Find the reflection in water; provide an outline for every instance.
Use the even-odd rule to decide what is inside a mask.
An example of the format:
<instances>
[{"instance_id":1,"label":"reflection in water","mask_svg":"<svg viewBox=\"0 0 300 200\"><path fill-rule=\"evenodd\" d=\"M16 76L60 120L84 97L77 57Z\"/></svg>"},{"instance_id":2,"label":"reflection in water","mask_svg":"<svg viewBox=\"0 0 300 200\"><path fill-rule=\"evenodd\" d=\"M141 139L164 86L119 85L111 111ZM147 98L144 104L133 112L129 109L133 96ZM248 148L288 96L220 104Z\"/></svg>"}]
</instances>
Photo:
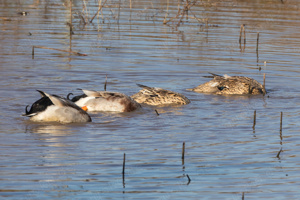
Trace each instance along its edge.
<instances>
[{"instance_id":1,"label":"reflection in water","mask_svg":"<svg viewBox=\"0 0 300 200\"><path fill-rule=\"evenodd\" d=\"M72 131L75 131L71 129L72 127L67 126L69 125L64 125L57 123L45 123L39 124L41 123L36 123L28 122L28 124L26 128L26 133L32 133L45 134L49 134L53 136L65 136L69 134L72 134Z\"/></svg>"}]
</instances>

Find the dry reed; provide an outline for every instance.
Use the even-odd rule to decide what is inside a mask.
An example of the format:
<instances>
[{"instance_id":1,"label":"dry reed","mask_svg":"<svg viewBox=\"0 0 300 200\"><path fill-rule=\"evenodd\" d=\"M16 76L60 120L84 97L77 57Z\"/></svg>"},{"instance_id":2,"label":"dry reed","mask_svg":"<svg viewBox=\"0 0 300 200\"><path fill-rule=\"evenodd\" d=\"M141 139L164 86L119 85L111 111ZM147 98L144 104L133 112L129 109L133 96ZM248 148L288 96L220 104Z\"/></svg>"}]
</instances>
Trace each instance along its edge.
<instances>
[{"instance_id":1,"label":"dry reed","mask_svg":"<svg viewBox=\"0 0 300 200\"><path fill-rule=\"evenodd\" d=\"M93 17L91 18L90 22L91 24L94 19L102 9L106 3L108 1L106 0L105 0L103 4L102 5L100 1L99 7L97 11Z\"/></svg>"}]
</instances>

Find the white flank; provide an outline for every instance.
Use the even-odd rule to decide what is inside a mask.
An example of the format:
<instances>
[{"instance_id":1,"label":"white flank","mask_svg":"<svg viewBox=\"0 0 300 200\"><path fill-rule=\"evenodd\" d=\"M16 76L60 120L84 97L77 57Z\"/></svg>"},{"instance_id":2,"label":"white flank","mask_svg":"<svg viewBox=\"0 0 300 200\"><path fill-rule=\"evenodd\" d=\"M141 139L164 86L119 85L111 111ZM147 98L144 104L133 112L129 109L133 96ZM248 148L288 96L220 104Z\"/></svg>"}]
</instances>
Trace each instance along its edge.
<instances>
[{"instance_id":1,"label":"white flank","mask_svg":"<svg viewBox=\"0 0 300 200\"><path fill-rule=\"evenodd\" d=\"M82 98L75 102L76 105L80 107L81 107L85 106L88 101L90 100L94 100L96 98L94 97L86 97Z\"/></svg>"},{"instance_id":2,"label":"white flank","mask_svg":"<svg viewBox=\"0 0 300 200\"><path fill-rule=\"evenodd\" d=\"M84 104L88 109L88 111L102 111L119 112L124 112L125 106L120 103L120 100L122 99L114 100L109 100L99 97L101 98L96 98L87 100Z\"/></svg>"},{"instance_id":3,"label":"white flank","mask_svg":"<svg viewBox=\"0 0 300 200\"><path fill-rule=\"evenodd\" d=\"M52 122L54 121L62 123L82 122L88 122L89 120L88 114L84 115L78 112L79 111L71 107L61 107L54 105L50 105L52 106L48 106L46 110L42 112L41 112L34 116L30 118L30 120L35 121L45 121Z\"/></svg>"}]
</instances>

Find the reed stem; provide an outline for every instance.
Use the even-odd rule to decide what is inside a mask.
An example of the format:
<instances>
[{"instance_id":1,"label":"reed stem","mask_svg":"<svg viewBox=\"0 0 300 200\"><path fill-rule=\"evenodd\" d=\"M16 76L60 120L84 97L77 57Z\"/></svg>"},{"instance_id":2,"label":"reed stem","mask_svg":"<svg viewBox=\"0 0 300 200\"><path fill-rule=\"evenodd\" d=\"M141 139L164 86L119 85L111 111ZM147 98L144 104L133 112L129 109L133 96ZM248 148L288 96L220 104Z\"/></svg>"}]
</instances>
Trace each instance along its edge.
<instances>
[{"instance_id":1,"label":"reed stem","mask_svg":"<svg viewBox=\"0 0 300 200\"><path fill-rule=\"evenodd\" d=\"M241 25L240 30L239 40L239 44L241 44L241 40L242 36L243 25Z\"/></svg>"},{"instance_id":2,"label":"reed stem","mask_svg":"<svg viewBox=\"0 0 300 200\"><path fill-rule=\"evenodd\" d=\"M282 124L283 112L281 112L280 121L280 133L282 133Z\"/></svg>"},{"instance_id":3,"label":"reed stem","mask_svg":"<svg viewBox=\"0 0 300 200\"><path fill-rule=\"evenodd\" d=\"M92 18L91 18L90 22L91 24L93 20L98 14L106 3L108 1L106 0L105 0L103 4L101 5L99 5L99 9L98 10Z\"/></svg>"},{"instance_id":4,"label":"reed stem","mask_svg":"<svg viewBox=\"0 0 300 200\"><path fill-rule=\"evenodd\" d=\"M119 0L118 12L118 16L117 23L119 25L120 14L121 0Z\"/></svg>"},{"instance_id":5,"label":"reed stem","mask_svg":"<svg viewBox=\"0 0 300 200\"><path fill-rule=\"evenodd\" d=\"M163 20L163 24L166 24L167 20L166 19L168 15L169 5L169 0L167 0L167 11L165 15L164 22Z\"/></svg>"},{"instance_id":6,"label":"reed stem","mask_svg":"<svg viewBox=\"0 0 300 200\"><path fill-rule=\"evenodd\" d=\"M107 73L106 76L104 87L104 91L106 91L107 85Z\"/></svg>"},{"instance_id":7,"label":"reed stem","mask_svg":"<svg viewBox=\"0 0 300 200\"><path fill-rule=\"evenodd\" d=\"M282 152L282 147L277 154L277 156L275 157L279 158L281 157L279 157L281 152Z\"/></svg>"},{"instance_id":8,"label":"reed stem","mask_svg":"<svg viewBox=\"0 0 300 200\"><path fill-rule=\"evenodd\" d=\"M184 164L185 151L185 142L183 142L182 151L182 158Z\"/></svg>"},{"instance_id":9,"label":"reed stem","mask_svg":"<svg viewBox=\"0 0 300 200\"><path fill-rule=\"evenodd\" d=\"M266 74L264 72L263 81L263 91L264 89L263 93L265 96L266 92L265 85Z\"/></svg>"},{"instance_id":10,"label":"reed stem","mask_svg":"<svg viewBox=\"0 0 300 200\"><path fill-rule=\"evenodd\" d=\"M70 21L69 26L70 38L72 34L73 34L72 25L72 0L70 0Z\"/></svg>"},{"instance_id":11,"label":"reed stem","mask_svg":"<svg viewBox=\"0 0 300 200\"><path fill-rule=\"evenodd\" d=\"M243 29L244 39L244 46L246 43L246 38L245 25L243 25Z\"/></svg>"},{"instance_id":12,"label":"reed stem","mask_svg":"<svg viewBox=\"0 0 300 200\"><path fill-rule=\"evenodd\" d=\"M132 0L130 0L130 22L131 20L132 8Z\"/></svg>"},{"instance_id":13,"label":"reed stem","mask_svg":"<svg viewBox=\"0 0 300 200\"><path fill-rule=\"evenodd\" d=\"M123 170L122 171L123 177L124 179L125 169L125 162L126 154L124 152L123 159Z\"/></svg>"},{"instance_id":14,"label":"reed stem","mask_svg":"<svg viewBox=\"0 0 300 200\"><path fill-rule=\"evenodd\" d=\"M32 46L32 59L34 59L34 46Z\"/></svg>"},{"instance_id":15,"label":"reed stem","mask_svg":"<svg viewBox=\"0 0 300 200\"><path fill-rule=\"evenodd\" d=\"M239 43L240 45L242 40L242 36L243 34L244 42L244 46L246 42L246 37L245 26L243 23L240 28Z\"/></svg>"},{"instance_id":16,"label":"reed stem","mask_svg":"<svg viewBox=\"0 0 300 200\"><path fill-rule=\"evenodd\" d=\"M123 159L123 164L122 177L123 188L125 188L125 159L126 155L124 152Z\"/></svg>"},{"instance_id":17,"label":"reed stem","mask_svg":"<svg viewBox=\"0 0 300 200\"><path fill-rule=\"evenodd\" d=\"M186 175L188 179L188 181L187 185L189 185L191 181L191 180L188 174L186 174Z\"/></svg>"},{"instance_id":18,"label":"reed stem","mask_svg":"<svg viewBox=\"0 0 300 200\"><path fill-rule=\"evenodd\" d=\"M253 128L252 126L253 130L255 129L256 121L256 110L254 110L254 114L253 123Z\"/></svg>"},{"instance_id":19,"label":"reed stem","mask_svg":"<svg viewBox=\"0 0 300 200\"><path fill-rule=\"evenodd\" d=\"M259 42L259 32L257 32L257 37L256 50L257 55L258 54L258 50Z\"/></svg>"}]
</instances>

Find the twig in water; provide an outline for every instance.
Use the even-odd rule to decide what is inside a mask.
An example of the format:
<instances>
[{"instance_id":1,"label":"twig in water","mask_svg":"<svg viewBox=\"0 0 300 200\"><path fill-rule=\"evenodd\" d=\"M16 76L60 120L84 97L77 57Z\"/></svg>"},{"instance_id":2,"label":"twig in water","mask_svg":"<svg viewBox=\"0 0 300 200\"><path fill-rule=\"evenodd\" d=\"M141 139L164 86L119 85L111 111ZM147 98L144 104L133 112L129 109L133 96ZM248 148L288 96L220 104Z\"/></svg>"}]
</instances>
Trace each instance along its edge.
<instances>
[{"instance_id":1,"label":"twig in water","mask_svg":"<svg viewBox=\"0 0 300 200\"><path fill-rule=\"evenodd\" d=\"M186 175L188 179L188 181L187 185L189 185L191 181L191 180L188 174L186 174Z\"/></svg>"},{"instance_id":2,"label":"twig in water","mask_svg":"<svg viewBox=\"0 0 300 200\"><path fill-rule=\"evenodd\" d=\"M168 13L167 12L164 19L163 24L167 24L169 22L174 20L172 19L177 19L180 15L180 17L177 24L176 25L177 27L180 26L181 23L185 16L186 16L187 20L189 18L188 13L189 10L190 12L191 7L195 6L197 1L192 1L186 0L185 6L184 4L183 7L182 11L179 7L179 1L178 4L178 12L176 16L171 18L168 20L166 20L166 18ZM201 20L196 19L199 21ZM196 18L195 15L194 17ZM168 12L168 10L166 11Z\"/></svg>"},{"instance_id":3,"label":"twig in water","mask_svg":"<svg viewBox=\"0 0 300 200\"><path fill-rule=\"evenodd\" d=\"M155 111L157 115L158 117L159 115L159 114L157 110L155 108Z\"/></svg>"},{"instance_id":4,"label":"twig in water","mask_svg":"<svg viewBox=\"0 0 300 200\"><path fill-rule=\"evenodd\" d=\"M282 147L277 154L276 158L277 157L279 160L280 156L279 158L281 151L282 153Z\"/></svg>"},{"instance_id":5,"label":"twig in water","mask_svg":"<svg viewBox=\"0 0 300 200\"><path fill-rule=\"evenodd\" d=\"M106 3L108 1L106 0L105 0L103 4L99 6L99 9L98 10L92 18L91 18L90 22L91 24L93 20L97 15Z\"/></svg>"},{"instance_id":6,"label":"twig in water","mask_svg":"<svg viewBox=\"0 0 300 200\"><path fill-rule=\"evenodd\" d=\"M33 49L36 48L46 49L59 51L71 53L79 56L87 56L87 54L84 54L77 52L65 50L53 48L51 48L40 46L33 46Z\"/></svg>"},{"instance_id":7,"label":"twig in water","mask_svg":"<svg viewBox=\"0 0 300 200\"><path fill-rule=\"evenodd\" d=\"M242 200L244 200L244 191L242 194Z\"/></svg>"}]
</instances>

